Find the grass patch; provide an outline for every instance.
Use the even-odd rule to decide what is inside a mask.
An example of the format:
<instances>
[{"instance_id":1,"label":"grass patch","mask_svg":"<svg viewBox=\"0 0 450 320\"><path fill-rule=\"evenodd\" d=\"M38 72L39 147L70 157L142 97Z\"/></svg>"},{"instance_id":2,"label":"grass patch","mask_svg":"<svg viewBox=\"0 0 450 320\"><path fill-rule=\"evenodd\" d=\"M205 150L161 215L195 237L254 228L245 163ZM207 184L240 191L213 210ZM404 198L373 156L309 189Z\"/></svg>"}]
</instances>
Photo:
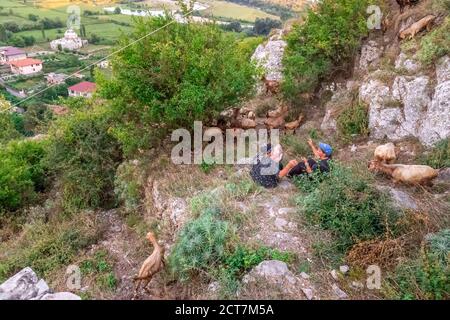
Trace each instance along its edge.
<instances>
[{"instance_id":1,"label":"grass patch","mask_svg":"<svg viewBox=\"0 0 450 320\"><path fill-rule=\"evenodd\" d=\"M428 165L434 168L441 168L450 167L450 139L449 138L442 140L435 145L428 153L421 154L417 159L423 164Z\"/></svg>"},{"instance_id":2,"label":"grass patch","mask_svg":"<svg viewBox=\"0 0 450 320\"><path fill-rule=\"evenodd\" d=\"M94 253L93 257L82 261L80 265L80 269L83 275L93 277L97 285L103 290L107 290L112 291L116 288L117 284L117 279L113 271L113 263L106 250L99 250Z\"/></svg>"},{"instance_id":3,"label":"grass patch","mask_svg":"<svg viewBox=\"0 0 450 320\"><path fill-rule=\"evenodd\" d=\"M392 230L397 213L391 208L389 198L383 193L373 187L371 178L367 175L363 175L354 169L348 168L332 163L331 170L322 181L318 181L313 189L309 191L306 195L302 194L297 198L297 202L309 222L332 232L336 241L336 247L339 251L343 252L356 243L379 237Z\"/></svg>"},{"instance_id":4,"label":"grass patch","mask_svg":"<svg viewBox=\"0 0 450 320\"><path fill-rule=\"evenodd\" d=\"M419 61L423 64L429 66L436 62L440 58L450 53L450 40L448 36L450 33L450 19L448 16L441 26L432 31L424 36L421 40L420 44L420 48L417 54Z\"/></svg>"},{"instance_id":5,"label":"grass patch","mask_svg":"<svg viewBox=\"0 0 450 320\"><path fill-rule=\"evenodd\" d=\"M41 277L46 278L53 272L67 266L76 260L78 252L83 249L96 242L100 235L100 230L96 224L93 214L80 212L72 217L46 223L39 221L24 226L19 237L3 242L0 246L0 282L2 282L23 268L29 266Z\"/></svg>"},{"instance_id":6,"label":"grass patch","mask_svg":"<svg viewBox=\"0 0 450 320\"><path fill-rule=\"evenodd\" d=\"M390 275L387 286L385 288L385 293L390 298L408 300L415 299L448 300L450 297L450 283L449 279L450 275L449 261L450 241L450 229L444 229L437 233L427 236L428 243L422 247L419 257L415 259L407 261L398 266L394 274Z\"/></svg>"},{"instance_id":7,"label":"grass patch","mask_svg":"<svg viewBox=\"0 0 450 320\"><path fill-rule=\"evenodd\" d=\"M346 138L348 138L356 135L367 136L369 132L368 125L369 120L368 113L368 109L365 105L360 103L356 103L345 109L340 113L337 119L337 125L339 133Z\"/></svg>"}]
</instances>

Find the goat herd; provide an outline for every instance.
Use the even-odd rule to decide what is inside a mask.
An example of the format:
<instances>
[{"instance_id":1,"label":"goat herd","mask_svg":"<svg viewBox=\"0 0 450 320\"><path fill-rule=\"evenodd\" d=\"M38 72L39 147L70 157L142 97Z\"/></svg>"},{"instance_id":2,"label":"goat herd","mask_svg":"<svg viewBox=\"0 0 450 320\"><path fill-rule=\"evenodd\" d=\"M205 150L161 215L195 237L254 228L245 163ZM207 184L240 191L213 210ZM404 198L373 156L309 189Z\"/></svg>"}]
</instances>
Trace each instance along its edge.
<instances>
[{"instance_id":1,"label":"goat herd","mask_svg":"<svg viewBox=\"0 0 450 320\"><path fill-rule=\"evenodd\" d=\"M416 185L431 185L433 179L437 177L439 171L429 166L421 165L391 164L397 159L396 149L393 143L387 143L387 144L378 146L375 150L374 155L374 160L369 161L369 171L382 172L392 177L394 183L402 183Z\"/></svg>"}]
</instances>

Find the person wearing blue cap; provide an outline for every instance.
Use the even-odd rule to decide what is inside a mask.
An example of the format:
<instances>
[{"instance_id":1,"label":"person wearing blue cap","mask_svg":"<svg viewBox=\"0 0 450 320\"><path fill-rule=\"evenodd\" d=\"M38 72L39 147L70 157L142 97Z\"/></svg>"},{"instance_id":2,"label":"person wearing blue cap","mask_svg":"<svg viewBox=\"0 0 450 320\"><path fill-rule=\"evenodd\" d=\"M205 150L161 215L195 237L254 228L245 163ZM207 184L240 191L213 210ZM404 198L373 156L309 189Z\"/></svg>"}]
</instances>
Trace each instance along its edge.
<instances>
[{"instance_id":1,"label":"person wearing blue cap","mask_svg":"<svg viewBox=\"0 0 450 320\"><path fill-rule=\"evenodd\" d=\"M293 177L305 174L309 174L318 170L322 173L329 172L330 168L329 164L329 160L331 160L333 150L330 145L322 142L320 142L318 148L311 139L308 139L308 144L311 148L315 159L309 158L302 158L300 162L288 173L288 177Z\"/></svg>"}]
</instances>

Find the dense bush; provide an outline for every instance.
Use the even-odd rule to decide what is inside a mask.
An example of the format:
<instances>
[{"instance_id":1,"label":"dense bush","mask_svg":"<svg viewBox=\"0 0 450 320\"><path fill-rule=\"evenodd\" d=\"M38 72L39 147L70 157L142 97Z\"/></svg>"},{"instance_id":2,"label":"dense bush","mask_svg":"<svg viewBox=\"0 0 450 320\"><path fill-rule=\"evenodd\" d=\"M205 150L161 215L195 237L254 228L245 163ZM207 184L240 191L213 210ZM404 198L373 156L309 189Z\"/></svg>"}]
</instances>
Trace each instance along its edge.
<instances>
[{"instance_id":1,"label":"dense bush","mask_svg":"<svg viewBox=\"0 0 450 320\"><path fill-rule=\"evenodd\" d=\"M57 120L50 129L50 140L47 161L48 165L58 176L57 182L61 185L66 206L78 208L95 207L101 206L111 199L116 168L121 158L121 154L117 142L109 132L109 119L103 112L90 110L86 111L77 111L70 116Z\"/></svg>"},{"instance_id":2,"label":"dense bush","mask_svg":"<svg viewBox=\"0 0 450 320\"><path fill-rule=\"evenodd\" d=\"M427 243L422 249L420 255L417 259L407 261L398 266L395 273L389 277L389 287L393 287L393 297L400 299L450 299L450 270L449 266L450 238L450 233L449 229L444 229L437 233L431 234L427 237Z\"/></svg>"},{"instance_id":3,"label":"dense bush","mask_svg":"<svg viewBox=\"0 0 450 320\"><path fill-rule=\"evenodd\" d=\"M0 131L0 144L7 142L12 139L20 137L20 133L16 130L12 115L9 111L12 105L8 102L0 95L0 126L1 130Z\"/></svg>"},{"instance_id":4,"label":"dense bush","mask_svg":"<svg viewBox=\"0 0 450 320\"><path fill-rule=\"evenodd\" d=\"M93 216L80 212L69 221L52 221L52 223L44 223L40 221L24 226L20 237L0 243L0 283L26 266L31 267L39 276L48 278L50 273L61 268L66 268L73 260L78 258L78 254L79 250L86 248L97 241L99 236L99 228Z\"/></svg>"},{"instance_id":5,"label":"dense bush","mask_svg":"<svg viewBox=\"0 0 450 320\"><path fill-rule=\"evenodd\" d=\"M253 30L254 34L259 35L261 35L268 36L272 29L278 29L282 27L282 25L281 21L268 18L263 19L259 18L257 18L255 22Z\"/></svg>"},{"instance_id":6,"label":"dense bush","mask_svg":"<svg viewBox=\"0 0 450 320\"><path fill-rule=\"evenodd\" d=\"M225 258L227 242L229 235L229 227L228 223L219 219L220 211L214 210L205 210L198 218L187 223L181 230L168 260L172 273L182 280L186 281L192 276L201 270L205 271L218 266Z\"/></svg>"},{"instance_id":7,"label":"dense bush","mask_svg":"<svg viewBox=\"0 0 450 320\"><path fill-rule=\"evenodd\" d=\"M337 119L337 126L340 134L345 137L350 137L353 135L368 135L368 124L369 120L368 113L368 109L365 105L360 103L356 103L344 109L339 115Z\"/></svg>"},{"instance_id":8,"label":"dense bush","mask_svg":"<svg viewBox=\"0 0 450 320\"><path fill-rule=\"evenodd\" d=\"M133 40L144 36L170 22L170 18L158 18L154 19L137 20L134 32L121 38L119 45L126 48L112 59L114 75L112 79L106 80L98 74L98 93L111 101L111 107L116 123L112 131L123 145L125 152L131 153L140 148L148 148L152 144L158 143L171 129L180 127L191 128L194 120L209 121L218 115L222 110L235 104L252 92L255 69L247 57L238 50L238 41L232 34L224 32L217 25L181 24L173 24L141 40L138 45L127 46Z\"/></svg>"},{"instance_id":9,"label":"dense bush","mask_svg":"<svg viewBox=\"0 0 450 320\"><path fill-rule=\"evenodd\" d=\"M367 0L344 0L340 1L324 0L317 3L317 9L313 11L309 9L305 22L294 26L293 30L287 37L288 44L284 60L284 76L283 91L288 99L295 101L301 93L310 91L316 88L320 80L328 76L346 63L350 61L360 44L360 39L367 33L366 18Z\"/></svg>"},{"instance_id":10,"label":"dense bush","mask_svg":"<svg viewBox=\"0 0 450 320\"><path fill-rule=\"evenodd\" d=\"M420 44L420 48L417 54L418 57L421 62L426 65L430 65L436 62L439 58L444 56L450 53L450 40L448 36L450 32L450 18L447 17L442 25L436 29L431 32L427 34L421 39Z\"/></svg>"},{"instance_id":11,"label":"dense bush","mask_svg":"<svg viewBox=\"0 0 450 320\"><path fill-rule=\"evenodd\" d=\"M288 263L293 261L294 257L293 255L287 252L282 252L278 250L263 246L255 249L245 247L240 245L236 247L235 251L226 258L224 262L224 267L227 273L231 274L235 276L241 276L247 271L266 260L277 260L282 261Z\"/></svg>"},{"instance_id":12,"label":"dense bush","mask_svg":"<svg viewBox=\"0 0 450 320\"><path fill-rule=\"evenodd\" d=\"M142 171L139 166L139 163L132 161L128 161L121 164L117 169L114 182L114 190L118 200L124 204L126 210L130 211L135 210L138 208L141 202L141 191L143 187L144 181L144 176Z\"/></svg>"},{"instance_id":13,"label":"dense bush","mask_svg":"<svg viewBox=\"0 0 450 320\"><path fill-rule=\"evenodd\" d=\"M35 141L11 141L0 150L0 209L10 210L14 210L31 202L35 197L37 192L42 190L44 186L45 174L44 166L42 160L45 156L44 143Z\"/></svg>"},{"instance_id":14,"label":"dense bush","mask_svg":"<svg viewBox=\"0 0 450 320\"><path fill-rule=\"evenodd\" d=\"M323 228L332 232L336 239L337 250L344 251L357 242L376 238L384 234L389 230L395 231L392 227L397 217L396 212L391 208L389 198L371 184L370 177L366 177L349 168L343 167L333 163L329 174L316 184L316 188L305 195L299 196L298 202L306 217L311 223L319 225Z\"/></svg>"},{"instance_id":15,"label":"dense bush","mask_svg":"<svg viewBox=\"0 0 450 320\"><path fill-rule=\"evenodd\" d=\"M439 168L450 167L450 139L448 138L438 142L430 151L419 156L419 161L434 168Z\"/></svg>"}]
</instances>

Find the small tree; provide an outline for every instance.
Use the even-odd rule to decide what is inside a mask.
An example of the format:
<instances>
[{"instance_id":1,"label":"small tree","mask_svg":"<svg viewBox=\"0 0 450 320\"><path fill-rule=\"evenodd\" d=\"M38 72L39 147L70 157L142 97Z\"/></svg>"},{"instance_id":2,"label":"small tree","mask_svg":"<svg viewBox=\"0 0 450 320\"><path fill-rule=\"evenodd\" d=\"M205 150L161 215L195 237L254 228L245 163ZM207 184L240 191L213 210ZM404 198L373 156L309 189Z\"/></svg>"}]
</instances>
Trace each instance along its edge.
<instances>
[{"instance_id":1,"label":"small tree","mask_svg":"<svg viewBox=\"0 0 450 320\"><path fill-rule=\"evenodd\" d=\"M170 18L138 20L134 34L121 37L119 45L126 48L112 59L113 77L109 81L97 73L98 92L104 97L111 100L111 110L116 118L115 126L112 130L122 143L125 150L131 153L140 148L146 148L158 143L174 128L192 128L194 120L209 121L215 118L221 111L238 103L252 93L255 69L246 55L239 50L238 42L234 35L223 32L217 25L183 24L172 24L149 37L145 38L137 44L126 47L131 41L142 37L170 22Z\"/></svg>"}]
</instances>

